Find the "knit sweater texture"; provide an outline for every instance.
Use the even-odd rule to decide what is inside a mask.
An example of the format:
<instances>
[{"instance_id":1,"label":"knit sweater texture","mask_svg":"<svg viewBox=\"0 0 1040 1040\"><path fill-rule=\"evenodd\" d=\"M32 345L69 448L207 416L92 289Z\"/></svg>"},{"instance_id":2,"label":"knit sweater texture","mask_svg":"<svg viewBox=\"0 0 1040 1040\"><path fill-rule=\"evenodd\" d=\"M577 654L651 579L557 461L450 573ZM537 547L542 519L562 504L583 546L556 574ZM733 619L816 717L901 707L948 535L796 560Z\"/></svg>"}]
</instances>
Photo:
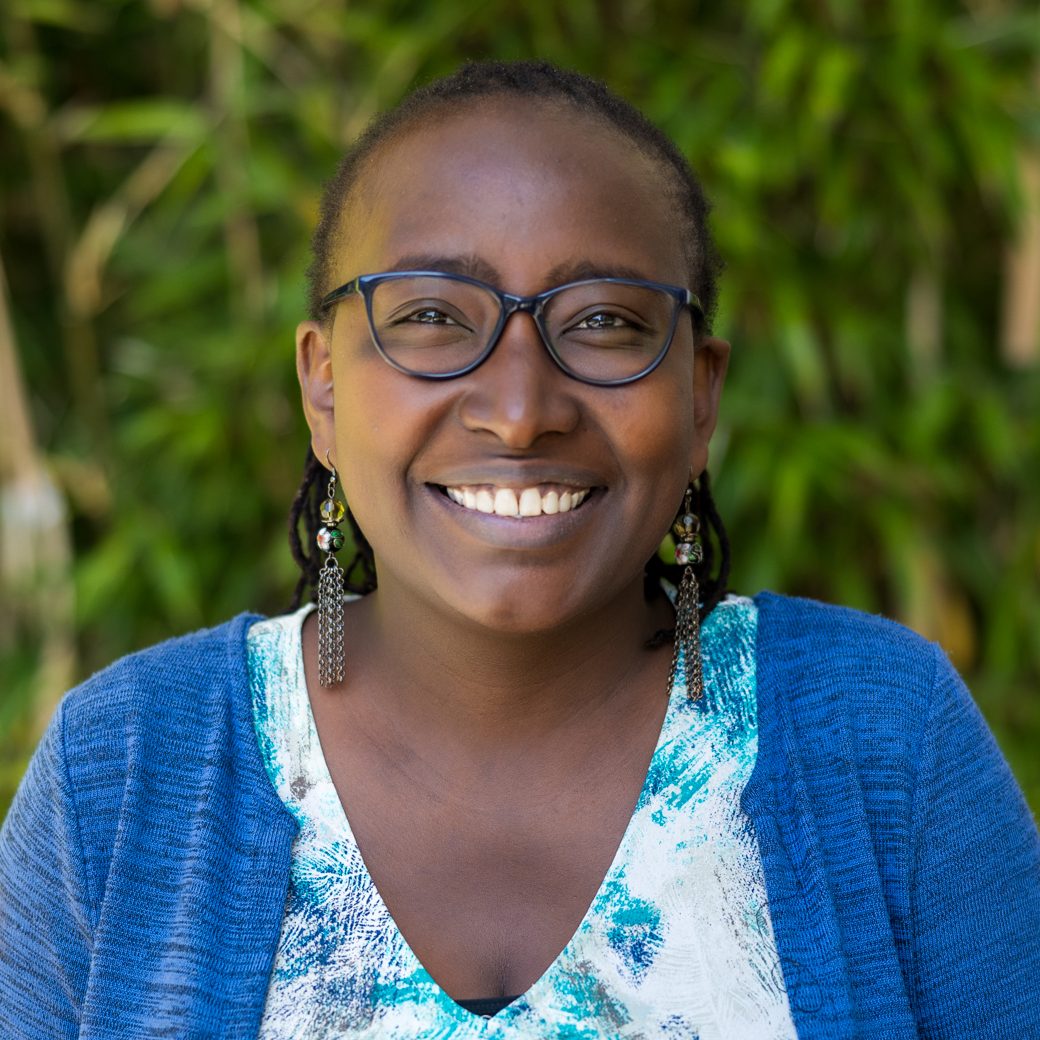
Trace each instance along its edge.
<instances>
[{"instance_id":1,"label":"knit sweater texture","mask_svg":"<svg viewBox=\"0 0 1040 1040\"><path fill-rule=\"evenodd\" d=\"M1039 1040L1040 1030L1040 840L1023 798L962 682L938 649L894 623L839 608L761 593L757 645L759 753L742 801L757 833L775 936L794 1020L800 1040L962 1040ZM67 694L40 744L0 833L0 1035L6 1038L256 1037L282 921L295 825L264 771L252 723L244 643L251 615L125 658Z\"/></svg>"}]
</instances>

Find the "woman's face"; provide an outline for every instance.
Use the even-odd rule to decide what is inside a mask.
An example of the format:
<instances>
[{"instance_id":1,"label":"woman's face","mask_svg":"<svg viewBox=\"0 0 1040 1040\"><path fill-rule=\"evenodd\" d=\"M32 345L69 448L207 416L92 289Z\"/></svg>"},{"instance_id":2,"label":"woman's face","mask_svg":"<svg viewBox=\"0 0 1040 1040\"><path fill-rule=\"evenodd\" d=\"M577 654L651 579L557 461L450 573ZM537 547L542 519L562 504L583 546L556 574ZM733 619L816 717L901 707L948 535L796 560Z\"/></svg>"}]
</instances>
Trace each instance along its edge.
<instances>
[{"instance_id":1,"label":"woman's face","mask_svg":"<svg viewBox=\"0 0 1040 1040\"><path fill-rule=\"evenodd\" d=\"M511 316L491 357L467 376L436 382L403 375L385 363L372 346L362 301L355 295L338 304L331 329L307 321L298 330L299 368L316 457L329 453L341 476L343 492L375 552L380 590L405 592L419 603L503 633L545 632L641 594L641 571L675 517L690 476L704 469L728 352L727 344L708 339L695 354L692 322L684 313L667 357L654 373L620 388L589 386L567 376L552 362L529 315ZM511 293L532 294L585 276L620 275L679 285L689 284L670 185L658 168L612 127L565 109L507 100L487 102L405 131L380 147L351 199L336 260L338 284L361 274L401 269L442 269L470 274ZM529 517L505 517L471 508L506 489L518 497L532 487L551 509L552 495L586 496L575 509Z\"/></svg>"}]
</instances>

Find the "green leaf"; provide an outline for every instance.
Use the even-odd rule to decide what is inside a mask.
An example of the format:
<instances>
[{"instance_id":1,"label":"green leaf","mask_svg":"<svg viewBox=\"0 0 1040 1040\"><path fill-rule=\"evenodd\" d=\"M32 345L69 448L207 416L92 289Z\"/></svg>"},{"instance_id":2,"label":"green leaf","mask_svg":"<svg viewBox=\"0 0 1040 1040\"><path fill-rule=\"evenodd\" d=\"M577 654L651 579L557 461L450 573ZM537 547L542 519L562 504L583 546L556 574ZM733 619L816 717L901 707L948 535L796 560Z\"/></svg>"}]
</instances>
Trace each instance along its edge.
<instances>
[{"instance_id":1,"label":"green leaf","mask_svg":"<svg viewBox=\"0 0 1040 1040\"><path fill-rule=\"evenodd\" d=\"M156 99L144 101L127 101L100 107L69 107L55 116L54 127L60 139L70 143L138 144L155 142L162 139L191 142L200 141L210 130L210 121L198 107L166 99Z\"/></svg>"}]
</instances>

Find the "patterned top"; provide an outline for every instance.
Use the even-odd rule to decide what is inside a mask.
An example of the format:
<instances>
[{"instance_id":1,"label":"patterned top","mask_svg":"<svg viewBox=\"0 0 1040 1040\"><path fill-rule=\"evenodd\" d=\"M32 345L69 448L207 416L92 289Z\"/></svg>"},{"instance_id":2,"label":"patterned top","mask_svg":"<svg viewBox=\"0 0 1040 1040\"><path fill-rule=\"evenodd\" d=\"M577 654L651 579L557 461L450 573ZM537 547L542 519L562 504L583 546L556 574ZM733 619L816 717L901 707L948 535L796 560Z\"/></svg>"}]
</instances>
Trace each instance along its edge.
<instances>
[{"instance_id":1,"label":"patterned top","mask_svg":"<svg viewBox=\"0 0 1040 1040\"><path fill-rule=\"evenodd\" d=\"M288 897L259 1036L264 1040L327 1040L501 1037L505 1040L585 1040L675 1038L686 1040L794 1040L795 1035L771 923L757 841L739 800L757 759L755 650L757 611L751 600L730 598L716 608L702 628L705 697L691 702L681 681L675 684L642 792L612 863L575 934L545 972L525 993L492 1017L481 1017L461 1007L436 984L402 936L368 873L323 758L303 676L300 627L310 608L253 624L247 637L256 734L271 782L300 827L294 843Z\"/></svg>"}]
</instances>

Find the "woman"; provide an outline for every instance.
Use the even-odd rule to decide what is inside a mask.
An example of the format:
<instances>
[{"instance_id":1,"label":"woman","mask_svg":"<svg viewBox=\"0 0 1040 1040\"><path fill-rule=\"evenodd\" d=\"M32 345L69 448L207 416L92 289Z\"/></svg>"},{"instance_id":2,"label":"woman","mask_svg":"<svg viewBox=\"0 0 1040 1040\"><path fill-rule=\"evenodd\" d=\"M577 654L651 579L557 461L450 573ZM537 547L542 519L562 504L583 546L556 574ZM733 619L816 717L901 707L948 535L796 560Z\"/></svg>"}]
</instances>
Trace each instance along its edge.
<instances>
[{"instance_id":1,"label":"woman","mask_svg":"<svg viewBox=\"0 0 1040 1040\"><path fill-rule=\"evenodd\" d=\"M297 331L297 363L313 453L293 513L294 550L320 600L280 619L243 618L123 660L66 697L24 781L0 841L0 1019L12 1036L429 1037L1023 1037L1040 1035L1040 850L1025 804L962 684L937 650L889 621L773 595L722 599L729 554L704 473L729 349L709 332L717 269L702 192L675 148L631 108L588 79L538 63L473 65L420 91L370 129L327 187L311 275L312 315ZM360 546L343 604L335 554L348 521ZM662 566L656 549L671 528L679 568Z\"/></svg>"}]
</instances>

